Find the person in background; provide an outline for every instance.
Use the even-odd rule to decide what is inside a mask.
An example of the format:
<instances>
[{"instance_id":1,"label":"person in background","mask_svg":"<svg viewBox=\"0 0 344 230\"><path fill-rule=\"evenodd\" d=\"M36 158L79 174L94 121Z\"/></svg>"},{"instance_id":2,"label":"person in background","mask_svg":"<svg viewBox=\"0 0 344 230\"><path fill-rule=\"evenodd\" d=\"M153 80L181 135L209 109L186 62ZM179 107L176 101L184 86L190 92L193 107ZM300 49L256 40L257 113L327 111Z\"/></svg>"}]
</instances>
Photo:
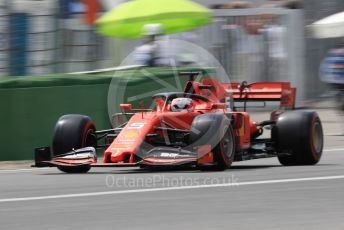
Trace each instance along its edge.
<instances>
[{"instance_id":1,"label":"person in background","mask_svg":"<svg viewBox=\"0 0 344 230\"><path fill-rule=\"evenodd\" d=\"M244 31L241 35L241 50L237 52L240 56L245 55L246 57L246 62L244 67L246 70L244 71L246 75L246 80L249 82L253 82L262 81L263 79L264 55L263 56L264 48L264 38L262 32L261 34L261 29L263 26L262 22L258 16L257 15L246 17L243 26Z\"/></svg>"},{"instance_id":2,"label":"person in background","mask_svg":"<svg viewBox=\"0 0 344 230\"><path fill-rule=\"evenodd\" d=\"M287 31L286 27L279 23L277 15L269 14L264 14L266 15L261 15L261 19L263 26L259 33L263 33L265 46L264 45L265 68L264 77L266 81L283 81L283 75L286 71L287 61L287 49L286 51L287 43Z\"/></svg>"},{"instance_id":3,"label":"person in background","mask_svg":"<svg viewBox=\"0 0 344 230\"><path fill-rule=\"evenodd\" d=\"M344 113L344 44L340 44L337 48L330 50L327 55L322 62L320 66L320 79L324 82L328 84L331 88L335 90L336 94L336 103L338 108Z\"/></svg>"},{"instance_id":4,"label":"person in background","mask_svg":"<svg viewBox=\"0 0 344 230\"><path fill-rule=\"evenodd\" d=\"M143 31L144 34L147 38L146 43L136 48L134 52L135 52L135 60L138 64L152 67L157 66L157 61L159 58L159 45L156 39L157 37L158 36L163 34L163 28L161 24L148 24L144 26Z\"/></svg>"}]
</instances>

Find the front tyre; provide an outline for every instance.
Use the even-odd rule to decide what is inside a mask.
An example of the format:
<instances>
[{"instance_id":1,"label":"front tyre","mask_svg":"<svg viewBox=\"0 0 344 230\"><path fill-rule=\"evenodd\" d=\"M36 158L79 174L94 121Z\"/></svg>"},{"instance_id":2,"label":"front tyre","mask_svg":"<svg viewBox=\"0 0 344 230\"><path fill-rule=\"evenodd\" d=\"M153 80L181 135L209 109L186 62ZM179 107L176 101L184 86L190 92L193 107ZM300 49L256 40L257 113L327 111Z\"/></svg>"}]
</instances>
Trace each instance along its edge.
<instances>
[{"instance_id":1,"label":"front tyre","mask_svg":"<svg viewBox=\"0 0 344 230\"><path fill-rule=\"evenodd\" d=\"M190 141L194 147L205 145L210 145L212 150L214 161L212 164L199 164L199 169L204 170L224 170L230 167L234 159L235 151L235 139L233 130L229 120L226 115L219 113L209 113L197 116L192 123L191 131L190 136Z\"/></svg>"},{"instance_id":2,"label":"front tyre","mask_svg":"<svg viewBox=\"0 0 344 230\"><path fill-rule=\"evenodd\" d=\"M77 149L91 146L94 147L96 146L95 127L94 123L90 117L82 115L74 114L69 114L61 117L58 121L55 127L53 139L53 144L52 148L54 157L55 156L66 153L72 151L73 149ZM69 173L85 173L89 171L91 167L90 165L82 165L80 166L60 166L57 168L64 172Z\"/></svg>"},{"instance_id":3,"label":"front tyre","mask_svg":"<svg viewBox=\"0 0 344 230\"><path fill-rule=\"evenodd\" d=\"M213 150L214 159L216 163L214 167L215 170L224 170L230 167L234 160L235 150L235 145L234 138L235 140L234 132L231 125L225 125L223 129L223 137L216 147Z\"/></svg>"},{"instance_id":4,"label":"front tyre","mask_svg":"<svg viewBox=\"0 0 344 230\"><path fill-rule=\"evenodd\" d=\"M288 166L295 165L314 165L318 163L322 155L323 145L323 131L320 119L317 113L312 111L288 111L279 115L275 126L272 131L272 138L275 142L279 161L282 165Z\"/></svg>"}]
</instances>

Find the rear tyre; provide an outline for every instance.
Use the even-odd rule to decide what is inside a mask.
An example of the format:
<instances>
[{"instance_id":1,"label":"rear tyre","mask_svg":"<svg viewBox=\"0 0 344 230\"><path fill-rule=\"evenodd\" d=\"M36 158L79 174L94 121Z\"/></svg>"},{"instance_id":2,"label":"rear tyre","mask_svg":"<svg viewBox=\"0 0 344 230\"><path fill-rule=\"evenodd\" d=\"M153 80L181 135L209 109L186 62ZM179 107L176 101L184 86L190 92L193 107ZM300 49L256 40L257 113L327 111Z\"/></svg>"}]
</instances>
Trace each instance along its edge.
<instances>
[{"instance_id":1,"label":"rear tyre","mask_svg":"<svg viewBox=\"0 0 344 230\"><path fill-rule=\"evenodd\" d=\"M58 121L55 127L53 141L53 155L55 156L66 153L72 150L90 146L95 147L96 143L95 131L96 129L94 124L90 117L82 115L72 114L62 116ZM89 171L91 167L90 165L83 165L81 166L60 166L57 168L64 172L69 173L85 173Z\"/></svg>"},{"instance_id":2,"label":"rear tyre","mask_svg":"<svg viewBox=\"0 0 344 230\"><path fill-rule=\"evenodd\" d=\"M199 164L198 166L200 170L224 170L230 167L234 159L235 151L235 139L233 130L229 120L224 114L203 114L196 117L193 122L190 135L192 146L196 147L209 144L211 147L214 159L214 164Z\"/></svg>"},{"instance_id":3,"label":"rear tyre","mask_svg":"<svg viewBox=\"0 0 344 230\"><path fill-rule=\"evenodd\" d=\"M276 122L276 126L272 130L272 138L275 142L276 148L278 152L278 158L280 163L285 166L300 165L314 165L318 163L322 155L323 143L323 131L320 119L316 112L308 111L288 111L280 114Z\"/></svg>"}]
</instances>

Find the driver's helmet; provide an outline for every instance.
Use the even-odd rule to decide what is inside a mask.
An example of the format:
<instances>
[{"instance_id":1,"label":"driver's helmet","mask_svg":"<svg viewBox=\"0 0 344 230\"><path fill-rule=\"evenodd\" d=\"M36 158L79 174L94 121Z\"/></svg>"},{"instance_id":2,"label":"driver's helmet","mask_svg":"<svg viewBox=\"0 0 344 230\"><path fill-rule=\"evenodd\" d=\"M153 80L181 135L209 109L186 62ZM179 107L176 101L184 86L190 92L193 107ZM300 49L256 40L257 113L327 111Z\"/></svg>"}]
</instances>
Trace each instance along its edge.
<instances>
[{"instance_id":1,"label":"driver's helmet","mask_svg":"<svg viewBox=\"0 0 344 230\"><path fill-rule=\"evenodd\" d=\"M192 99L188 98L176 98L172 100L171 104L171 108L173 112L187 111L188 109L192 107Z\"/></svg>"}]
</instances>

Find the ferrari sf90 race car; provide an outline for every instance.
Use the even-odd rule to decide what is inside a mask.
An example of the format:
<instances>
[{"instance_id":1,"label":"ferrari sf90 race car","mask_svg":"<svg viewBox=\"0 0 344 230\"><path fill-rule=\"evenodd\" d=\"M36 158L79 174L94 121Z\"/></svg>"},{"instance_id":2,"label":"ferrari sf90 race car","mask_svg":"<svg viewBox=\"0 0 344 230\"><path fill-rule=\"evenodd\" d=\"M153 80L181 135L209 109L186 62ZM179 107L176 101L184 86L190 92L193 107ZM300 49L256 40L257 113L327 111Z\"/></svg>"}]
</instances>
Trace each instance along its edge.
<instances>
[{"instance_id":1,"label":"ferrari sf90 race car","mask_svg":"<svg viewBox=\"0 0 344 230\"><path fill-rule=\"evenodd\" d=\"M133 108L132 104L120 104L121 112L113 116L113 128L98 131L90 116L71 114L62 116L57 122L54 132L52 148L52 154L49 147L35 148L35 167L52 166L68 173L84 173L89 171L91 167L126 167L133 166L150 169L156 168L191 167L202 170L223 170L229 168L234 161L240 161L270 157L278 157L279 162L283 165L314 165L321 159L323 145L323 133L321 121L317 113L313 111L301 110L294 110L296 89L287 82L261 82L249 84L242 82L222 83L213 78L206 78L199 82L195 81L195 73L181 73L190 77L182 92L169 92L156 94L152 98L154 105L154 109ZM273 111L267 120L260 122L253 121L246 109L247 103L253 101L279 101L279 108ZM97 152L103 148L102 162L97 163ZM269 130L267 134L263 135L263 130Z\"/></svg>"}]
</instances>

